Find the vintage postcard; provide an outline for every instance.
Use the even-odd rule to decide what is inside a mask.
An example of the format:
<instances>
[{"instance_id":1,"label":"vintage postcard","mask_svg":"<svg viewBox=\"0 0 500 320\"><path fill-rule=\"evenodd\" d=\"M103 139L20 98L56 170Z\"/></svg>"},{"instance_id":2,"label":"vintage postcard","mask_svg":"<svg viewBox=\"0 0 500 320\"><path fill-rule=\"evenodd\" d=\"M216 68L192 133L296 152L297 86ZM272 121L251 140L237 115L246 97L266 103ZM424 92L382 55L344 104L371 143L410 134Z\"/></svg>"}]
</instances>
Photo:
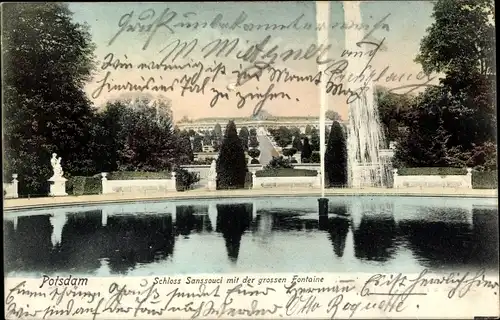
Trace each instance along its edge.
<instances>
[{"instance_id":1,"label":"vintage postcard","mask_svg":"<svg viewBox=\"0 0 500 320\"><path fill-rule=\"evenodd\" d=\"M30 3L2 3L2 90L5 319L399 319L499 317L499 311L495 29L493 0L429 1L172 2Z\"/></svg>"}]
</instances>

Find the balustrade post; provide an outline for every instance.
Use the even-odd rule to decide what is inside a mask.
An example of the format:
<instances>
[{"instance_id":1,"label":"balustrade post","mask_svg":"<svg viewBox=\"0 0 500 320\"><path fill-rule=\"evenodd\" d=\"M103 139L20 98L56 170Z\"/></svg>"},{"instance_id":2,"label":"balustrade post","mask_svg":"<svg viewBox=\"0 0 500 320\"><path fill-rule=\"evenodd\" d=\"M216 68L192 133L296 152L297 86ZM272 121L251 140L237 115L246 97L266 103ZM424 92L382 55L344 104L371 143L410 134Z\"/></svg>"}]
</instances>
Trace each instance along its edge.
<instances>
[{"instance_id":1,"label":"balustrade post","mask_svg":"<svg viewBox=\"0 0 500 320\"><path fill-rule=\"evenodd\" d=\"M13 174L12 177L13 177L12 184L12 197L14 198L18 198L18 182L17 177L18 179L18 174Z\"/></svg>"},{"instance_id":2,"label":"balustrade post","mask_svg":"<svg viewBox=\"0 0 500 320\"><path fill-rule=\"evenodd\" d=\"M105 194L109 193L108 189L108 185L107 180L108 182L107 175L109 173L102 172L101 175L101 183L102 189L101 193L104 194Z\"/></svg>"},{"instance_id":3,"label":"balustrade post","mask_svg":"<svg viewBox=\"0 0 500 320\"><path fill-rule=\"evenodd\" d=\"M472 189L472 168L467 168L467 188Z\"/></svg>"},{"instance_id":4,"label":"balustrade post","mask_svg":"<svg viewBox=\"0 0 500 320\"><path fill-rule=\"evenodd\" d=\"M399 169L394 169L392 170L393 174L393 188L399 188L398 170Z\"/></svg>"},{"instance_id":5,"label":"balustrade post","mask_svg":"<svg viewBox=\"0 0 500 320\"><path fill-rule=\"evenodd\" d=\"M321 170L319 169L316 170L317 172L315 187L317 188L321 188L321 178L322 180Z\"/></svg>"},{"instance_id":6,"label":"balustrade post","mask_svg":"<svg viewBox=\"0 0 500 320\"><path fill-rule=\"evenodd\" d=\"M174 170L171 174L171 190L168 191L177 191L177 182L176 173Z\"/></svg>"}]
</instances>

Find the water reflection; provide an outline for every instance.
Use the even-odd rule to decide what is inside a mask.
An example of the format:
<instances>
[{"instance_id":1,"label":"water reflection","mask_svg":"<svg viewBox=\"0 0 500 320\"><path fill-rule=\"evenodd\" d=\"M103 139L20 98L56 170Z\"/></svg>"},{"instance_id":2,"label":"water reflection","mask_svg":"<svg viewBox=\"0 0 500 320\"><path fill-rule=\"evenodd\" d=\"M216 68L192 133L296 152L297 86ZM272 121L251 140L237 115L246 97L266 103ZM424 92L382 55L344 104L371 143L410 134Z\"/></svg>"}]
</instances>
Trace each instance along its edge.
<instances>
[{"instance_id":1,"label":"water reflection","mask_svg":"<svg viewBox=\"0 0 500 320\"><path fill-rule=\"evenodd\" d=\"M130 270L135 268L137 264L147 264L155 261L167 259L173 252L175 239L172 222L172 216L165 214L150 216L112 216L108 218L108 224L106 228L106 235L107 243L104 247L105 256L109 259L109 267L112 273L120 273L125 274Z\"/></svg>"},{"instance_id":2,"label":"water reflection","mask_svg":"<svg viewBox=\"0 0 500 320\"><path fill-rule=\"evenodd\" d=\"M234 263L237 261L239 254L241 239L244 233L250 226L252 218L252 204L221 204L217 206L217 227L216 231L222 234L226 244L227 253L230 260Z\"/></svg>"},{"instance_id":3,"label":"water reflection","mask_svg":"<svg viewBox=\"0 0 500 320\"><path fill-rule=\"evenodd\" d=\"M404 220L399 223L400 234L408 241L408 245L414 252L421 264L430 268L452 267L457 268L465 265L479 267L494 266L498 258L498 241L498 232L496 225L492 223L497 215L497 210L485 209L472 209L473 223L469 223L465 220L446 221L430 220ZM454 210L460 215L465 216L468 214L462 210ZM442 210L431 209L435 215ZM443 212L442 216L450 213Z\"/></svg>"},{"instance_id":4,"label":"water reflection","mask_svg":"<svg viewBox=\"0 0 500 320\"><path fill-rule=\"evenodd\" d=\"M355 256L358 258L372 261L385 262L392 258L395 253L396 246L397 228L396 222L393 216L385 215L364 215L361 219L359 226L354 231L354 244Z\"/></svg>"},{"instance_id":5,"label":"water reflection","mask_svg":"<svg viewBox=\"0 0 500 320\"><path fill-rule=\"evenodd\" d=\"M135 205L105 206L85 210L28 212L4 219L5 272L42 273L127 274L157 268L154 272L228 272L228 270L251 271L255 270L284 272L299 271L337 271L344 266L345 271L373 271L373 262L380 266L395 263L403 269L414 266L438 269L471 266L498 269L498 231L496 227L499 212L495 206L474 206L469 203L424 207L417 202L398 198L364 201L331 199L328 217L318 217L316 198L306 198L298 204L287 201L268 203L253 201L234 203L164 203ZM218 237L225 242L225 254L210 246L219 246ZM176 256L174 248L181 238L183 254ZM215 257L209 261L201 260L200 256ZM212 243L207 246L199 246L200 242ZM192 255L186 255L183 251L190 251Z\"/></svg>"},{"instance_id":6,"label":"water reflection","mask_svg":"<svg viewBox=\"0 0 500 320\"><path fill-rule=\"evenodd\" d=\"M352 222L348 217L348 207L344 204L334 204L329 207L329 212L334 216L319 216L318 221L318 226L319 230L325 230L328 234L328 238L332 244L334 252L337 257L343 257L346 243L347 234L348 234L350 225Z\"/></svg>"}]
</instances>

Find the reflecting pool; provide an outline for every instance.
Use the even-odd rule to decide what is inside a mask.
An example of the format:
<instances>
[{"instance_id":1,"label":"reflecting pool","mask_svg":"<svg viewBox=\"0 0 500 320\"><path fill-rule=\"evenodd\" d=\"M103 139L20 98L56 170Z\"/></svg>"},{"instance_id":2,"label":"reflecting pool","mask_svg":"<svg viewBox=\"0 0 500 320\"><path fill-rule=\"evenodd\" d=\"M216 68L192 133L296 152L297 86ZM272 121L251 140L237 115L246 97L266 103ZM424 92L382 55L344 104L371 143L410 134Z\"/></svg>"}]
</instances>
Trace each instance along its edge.
<instances>
[{"instance_id":1,"label":"reflecting pool","mask_svg":"<svg viewBox=\"0 0 500 320\"><path fill-rule=\"evenodd\" d=\"M8 276L29 276L38 277L43 274L115 276L120 275L161 275L191 273L261 272L419 272L423 268L438 270L481 268L498 271L498 211L496 199L465 198L340 196L330 198L328 217L319 217L317 197L295 197L244 199L162 201L44 209L4 212L4 239L5 271Z\"/></svg>"}]
</instances>

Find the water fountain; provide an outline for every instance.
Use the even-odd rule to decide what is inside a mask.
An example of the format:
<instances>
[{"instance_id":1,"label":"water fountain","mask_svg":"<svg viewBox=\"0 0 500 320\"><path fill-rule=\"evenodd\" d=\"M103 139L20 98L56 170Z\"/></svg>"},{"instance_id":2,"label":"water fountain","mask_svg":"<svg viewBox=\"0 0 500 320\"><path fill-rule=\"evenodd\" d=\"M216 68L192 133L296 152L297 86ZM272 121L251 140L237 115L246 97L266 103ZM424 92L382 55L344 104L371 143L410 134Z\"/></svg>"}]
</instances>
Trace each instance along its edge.
<instances>
[{"instance_id":1,"label":"water fountain","mask_svg":"<svg viewBox=\"0 0 500 320\"><path fill-rule=\"evenodd\" d=\"M384 142L384 135L380 123L378 109L374 96L374 86L372 81L368 81L360 86L367 86L360 98L349 104L349 121L347 139L348 161L348 179L349 187L357 188L364 187L387 187L387 179L390 169L387 164L387 159L381 156L381 148ZM373 46L369 44L358 44L365 36L364 31L356 28L345 29L345 43L346 49L355 52L372 50ZM360 6L360 2L354 1L343 1L344 13L344 17L346 24L352 23L361 25L362 21ZM348 72L357 75L361 74L369 62L369 56L363 53L362 57L355 56L349 60ZM354 90L358 88L351 88Z\"/></svg>"},{"instance_id":2,"label":"water fountain","mask_svg":"<svg viewBox=\"0 0 500 320\"><path fill-rule=\"evenodd\" d=\"M325 156L325 115L327 108L328 98L326 90L326 86L323 84L319 86L320 104L320 115L319 119L320 133L320 154L321 172L320 170L321 178L321 198L318 199L319 211L320 216L324 216L328 214L328 200L325 196L325 168L324 164ZM330 3L327 1L324 2L320 1L316 1L316 20L318 24L323 23L329 27L330 13ZM317 31L317 37L318 45L323 44L327 45L329 39L328 28L322 28ZM324 64L318 66L318 71L323 74L327 66Z\"/></svg>"}]
</instances>

